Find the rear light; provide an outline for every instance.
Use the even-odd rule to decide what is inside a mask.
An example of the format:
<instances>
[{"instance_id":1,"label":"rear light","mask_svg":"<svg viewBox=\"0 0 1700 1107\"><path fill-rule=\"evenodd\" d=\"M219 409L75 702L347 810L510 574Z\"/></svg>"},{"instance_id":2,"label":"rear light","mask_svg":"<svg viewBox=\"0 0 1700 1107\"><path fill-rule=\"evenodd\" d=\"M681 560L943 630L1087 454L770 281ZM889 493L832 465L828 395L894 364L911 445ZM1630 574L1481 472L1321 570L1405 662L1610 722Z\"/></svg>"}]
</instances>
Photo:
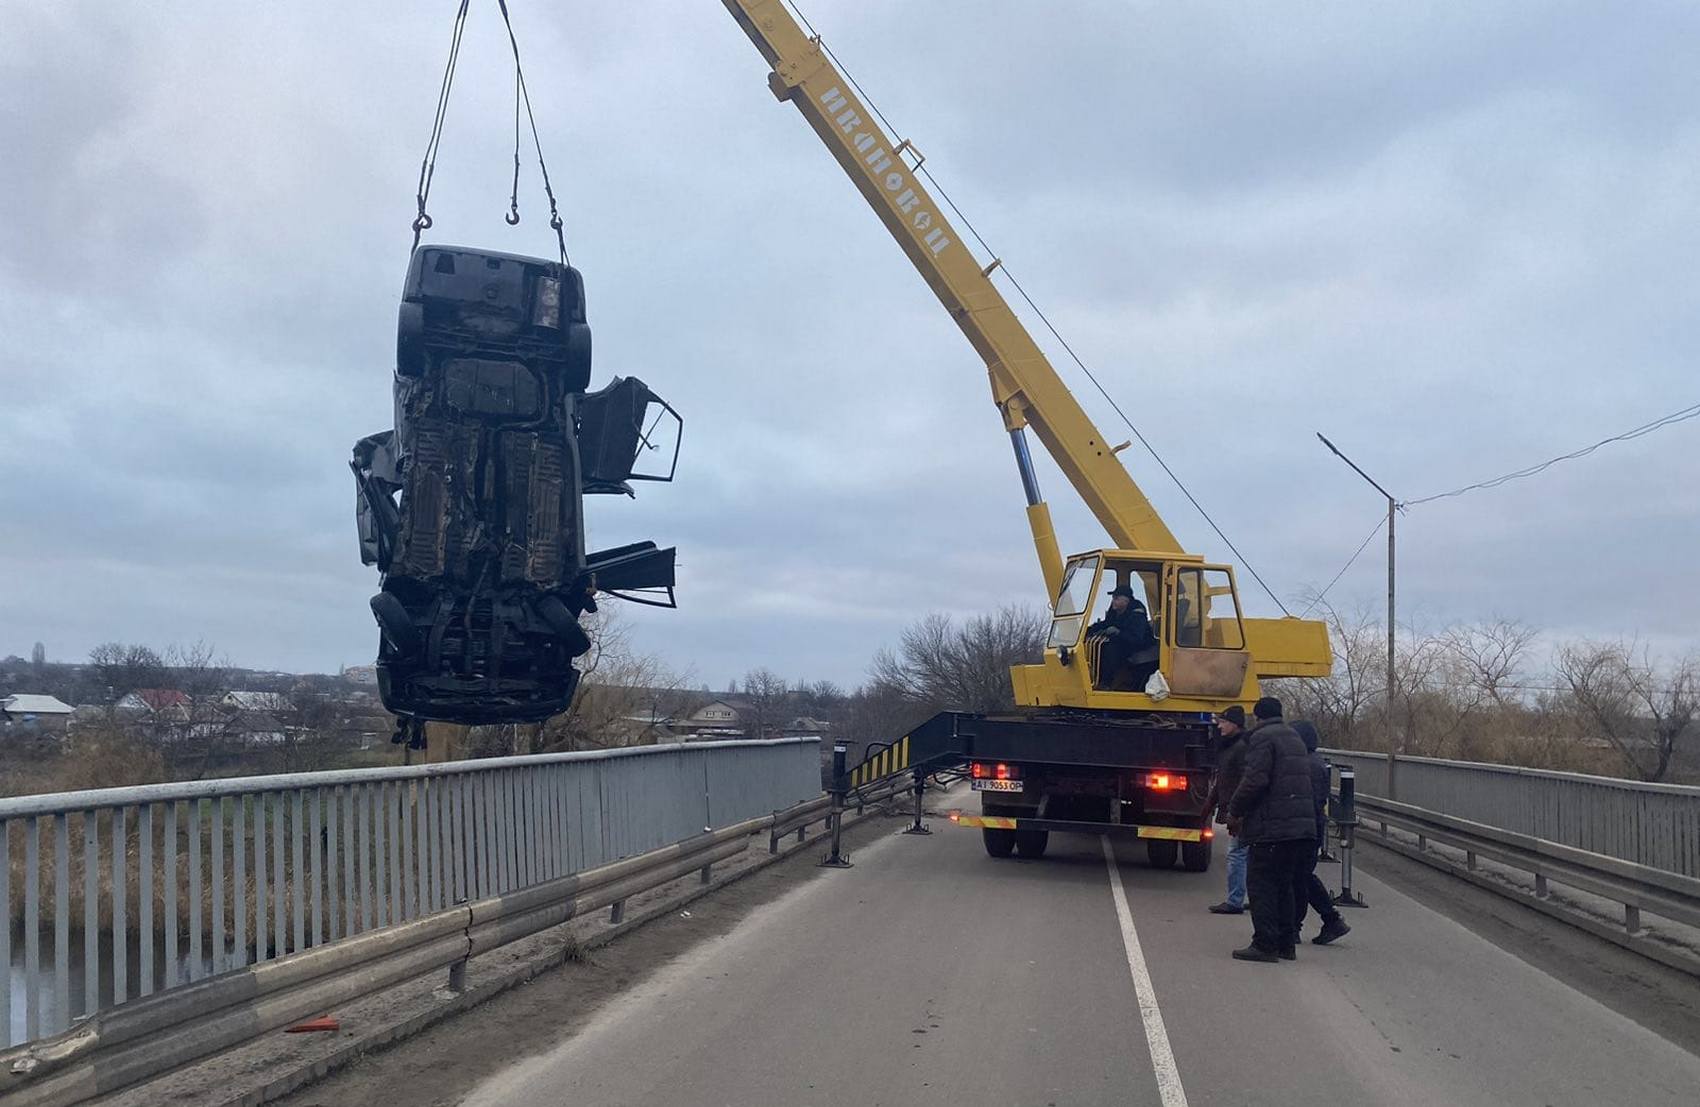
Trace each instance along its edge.
<instances>
[{"instance_id":1,"label":"rear light","mask_svg":"<svg viewBox=\"0 0 1700 1107\"><path fill-rule=\"evenodd\" d=\"M1185 791L1189 783L1185 775L1164 772L1146 773L1142 781L1145 787L1154 791Z\"/></svg>"},{"instance_id":2,"label":"rear light","mask_svg":"<svg viewBox=\"0 0 1700 1107\"><path fill-rule=\"evenodd\" d=\"M1202 836L1203 840L1208 841L1213 839L1214 835L1213 829L1208 827L1202 830Z\"/></svg>"},{"instance_id":3,"label":"rear light","mask_svg":"<svg viewBox=\"0 0 1700 1107\"><path fill-rule=\"evenodd\" d=\"M987 763L973 762L971 766L971 778L976 779L1017 780L1021 779L1021 766L1004 763Z\"/></svg>"}]
</instances>

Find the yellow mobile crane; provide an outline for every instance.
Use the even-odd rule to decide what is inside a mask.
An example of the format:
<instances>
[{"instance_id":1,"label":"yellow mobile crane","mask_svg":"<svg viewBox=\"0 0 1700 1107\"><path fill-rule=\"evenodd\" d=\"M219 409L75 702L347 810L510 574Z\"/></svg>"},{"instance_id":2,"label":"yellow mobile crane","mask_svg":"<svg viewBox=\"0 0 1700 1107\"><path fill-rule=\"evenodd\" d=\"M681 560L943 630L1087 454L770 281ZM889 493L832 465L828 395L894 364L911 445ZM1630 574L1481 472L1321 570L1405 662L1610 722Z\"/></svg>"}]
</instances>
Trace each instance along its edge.
<instances>
[{"instance_id":1,"label":"yellow mobile crane","mask_svg":"<svg viewBox=\"0 0 1700 1107\"><path fill-rule=\"evenodd\" d=\"M898 772L966 764L983 801L983 815L960 820L983 828L989 853L1039 855L1049 829L1124 829L1148 840L1153 864L1172 864L1178 852L1190 869L1208 868L1210 831L1201 806L1214 760L1210 716L1235 702L1247 706L1259 696L1258 678L1326 676L1332 664L1326 627L1316 620L1243 618L1232 568L1186 552L1116 456L1119 451L1093 424L990 278L1000 261L979 262L917 177L921 156L908 141L893 142L818 39L805 33L782 0L722 0L771 67L769 87L778 99L795 105L856 185L986 364L994 402L1011 437L1052 618L1043 661L1010 670L1018 714L1004 718L945 712L873 756L857 773L857 783ZM1034 472L1025 432L1030 427L1109 535L1113 547L1062 557ZM1128 688L1128 666L1101 665L1102 639L1086 634L1096 598L1116 587L1143 598L1155 640L1133 659L1140 680Z\"/></svg>"}]
</instances>

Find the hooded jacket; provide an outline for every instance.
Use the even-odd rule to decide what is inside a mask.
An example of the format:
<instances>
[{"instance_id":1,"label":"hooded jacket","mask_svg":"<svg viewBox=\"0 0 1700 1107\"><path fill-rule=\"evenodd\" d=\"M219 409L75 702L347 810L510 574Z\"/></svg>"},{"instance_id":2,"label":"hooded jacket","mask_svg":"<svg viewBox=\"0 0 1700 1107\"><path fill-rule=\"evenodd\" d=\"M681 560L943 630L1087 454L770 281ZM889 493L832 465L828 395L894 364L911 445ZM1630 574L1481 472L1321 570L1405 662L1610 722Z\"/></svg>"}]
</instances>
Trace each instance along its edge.
<instances>
[{"instance_id":1,"label":"hooded jacket","mask_svg":"<svg viewBox=\"0 0 1700 1107\"><path fill-rule=\"evenodd\" d=\"M1279 717L1263 720L1251 733L1247 748L1244 774L1227 807L1230 815L1242 820L1241 837L1252 843L1318 839L1310 757L1301 736Z\"/></svg>"},{"instance_id":2,"label":"hooded jacket","mask_svg":"<svg viewBox=\"0 0 1700 1107\"><path fill-rule=\"evenodd\" d=\"M1327 821L1327 804L1329 799L1331 782L1328 764L1318 751L1319 736L1314 724L1304 720L1296 720L1291 725L1292 729L1299 734L1309 752L1313 798L1316 810L1317 836L1319 842L1326 841Z\"/></svg>"},{"instance_id":3,"label":"hooded jacket","mask_svg":"<svg viewBox=\"0 0 1700 1107\"><path fill-rule=\"evenodd\" d=\"M1225 817L1229 802L1235 793L1243 776L1247 747L1247 733L1243 727L1231 737L1218 739L1218 761L1210 798L1213 804Z\"/></svg>"}]
</instances>

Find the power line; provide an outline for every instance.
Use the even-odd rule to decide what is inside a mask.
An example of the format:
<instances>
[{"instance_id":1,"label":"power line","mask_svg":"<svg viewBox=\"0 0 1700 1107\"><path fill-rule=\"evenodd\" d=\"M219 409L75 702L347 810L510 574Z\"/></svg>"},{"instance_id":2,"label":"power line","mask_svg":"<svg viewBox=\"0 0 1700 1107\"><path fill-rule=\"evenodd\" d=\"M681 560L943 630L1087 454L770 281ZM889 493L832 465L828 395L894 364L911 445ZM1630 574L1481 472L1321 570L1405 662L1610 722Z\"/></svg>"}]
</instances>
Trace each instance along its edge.
<instances>
[{"instance_id":1,"label":"power line","mask_svg":"<svg viewBox=\"0 0 1700 1107\"><path fill-rule=\"evenodd\" d=\"M1402 502L1402 507L1419 505L1441 499L1459 496L1472 491L1490 489L1515 480L1533 476L1561 462L1581 458L1608 444L1632 440L1652 433L1666 426L1700 416L1700 403L1679 410L1627 431L1600 440L1586 447L1554 457L1532 466L1448 491Z\"/></svg>"},{"instance_id":2,"label":"power line","mask_svg":"<svg viewBox=\"0 0 1700 1107\"><path fill-rule=\"evenodd\" d=\"M1146 438L1027 292L1006 263L997 265L1023 300L1130 431L1263 589L1285 614L1292 615L1286 606L1151 443ZM838 57L824 41L794 0L790 0L791 6L808 32L890 134L896 136L901 133L887 118ZM999 257L930 171L921 164L912 168L924 178L988 255L994 258Z\"/></svg>"},{"instance_id":3,"label":"power line","mask_svg":"<svg viewBox=\"0 0 1700 1107\"><path fill-rule=\"evenodd\" d=\"M1321 603L1331 589L1362 554L1369 544L1380 532L1386 524L1386 518L1382 517L1353 554L1335 575L1324 589L1311 600L1309 604L1301 614L1300 618L1307 616L1315 607Z\"/></svg>"}]
</instances>

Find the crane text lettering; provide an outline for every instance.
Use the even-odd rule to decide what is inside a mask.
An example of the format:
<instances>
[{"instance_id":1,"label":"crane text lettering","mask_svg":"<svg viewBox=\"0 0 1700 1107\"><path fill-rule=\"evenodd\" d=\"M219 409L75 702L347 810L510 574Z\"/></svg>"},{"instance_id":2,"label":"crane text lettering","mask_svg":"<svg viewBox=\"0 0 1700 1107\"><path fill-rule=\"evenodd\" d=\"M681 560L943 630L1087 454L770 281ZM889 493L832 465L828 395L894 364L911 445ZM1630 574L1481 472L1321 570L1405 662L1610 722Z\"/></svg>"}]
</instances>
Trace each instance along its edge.
<instances>
[{"instance_id":1,"label":"crane text lettering","mask_svg":"<svg viewBox=\"0 0 1700 1107\"><path fill-rule=\"evenodd\" d=\"M941 254L952 242L931 212L920 208L921 199L908 176L908 168L900 156L891 154L884 146L883 138L876 129L868 125L837 86L819 95L820 103L842 132L849 137L851 146L862 156L864 164L884 189L899 212L908 217L909 224L934 256Z\"/></svg>"}]
</instances>

